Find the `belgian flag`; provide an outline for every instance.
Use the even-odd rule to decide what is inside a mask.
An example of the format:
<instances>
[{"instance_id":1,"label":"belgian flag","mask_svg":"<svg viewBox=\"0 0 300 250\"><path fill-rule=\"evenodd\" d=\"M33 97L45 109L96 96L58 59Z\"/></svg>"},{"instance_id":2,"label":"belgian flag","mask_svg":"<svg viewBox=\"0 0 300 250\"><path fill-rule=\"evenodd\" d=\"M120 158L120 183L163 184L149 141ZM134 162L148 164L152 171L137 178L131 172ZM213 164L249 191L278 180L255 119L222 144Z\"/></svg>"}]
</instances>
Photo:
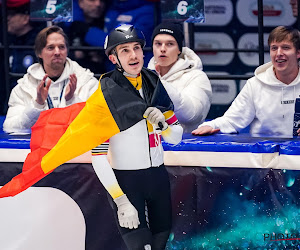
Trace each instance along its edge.
<instances>
[{"instance_id":1,"label":"belgian flag","mask_svg":"<svg viewBox=\"0 0 300 250\"><path fill-rule=\"evenodd\" d=\"M26 159L23 166L22 172L5 185L0 190L0 198L16 195L31 186L50 173L56 168L62 164L88 151L102 143L114 135L127 129L143 119L143 114L148 106L156 106L163 112L169 110L173 110L173 105L167 93L159 80L154 82L153 79L157 79L152 73L144 69L142 74L143 78L143 88L146 98L142 98L127 79L119 72L115 70L109 77L102 78L99 87L91 97L84 103L74 104L65 108L55 108L42 112L37 122L32 128L32 133L30 146L31 150Z\"/></svg>"}]
</instances>

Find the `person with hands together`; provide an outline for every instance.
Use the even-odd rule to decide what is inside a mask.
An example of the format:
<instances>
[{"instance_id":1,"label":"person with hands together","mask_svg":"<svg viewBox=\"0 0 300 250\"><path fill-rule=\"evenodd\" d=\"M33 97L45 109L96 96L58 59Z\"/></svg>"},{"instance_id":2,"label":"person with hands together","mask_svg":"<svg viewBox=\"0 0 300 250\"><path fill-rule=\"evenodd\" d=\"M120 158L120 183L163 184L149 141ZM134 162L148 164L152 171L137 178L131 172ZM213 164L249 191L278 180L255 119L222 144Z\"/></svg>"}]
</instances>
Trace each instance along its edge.
<instances>
[{"instance_id":1,"label":"person with hands together","mask_svg":"<svg viewBox=\"0 0 300 250\"><path fill-rule=\"evenodd\" d=\"M36 102L42 105L44 104L48 96L48 92L50 87L51 82L51 78L47 80L48 76L48 74L46 74L40 83L37 88L37 97ZM66 87L65 96L65 100L68 101L74 96L74 93L76 89L77 83L77 78L75 74L70 74L70 79Z\"/></svg>"},{"instance_id":2,"label":"person with hands together","mask_svg":"<svg viewBox=\"0 0 300 250\"><path fill-rule=\"evenodd\" d=\"M99 179L108 192L108 198L112 206L119 230L126 245L130 250L147 249L161 250L165 248L171 228L171 220L172 216L169 178L163 162L163 150L161 142L161 136L167 143L178 144L181 140L183 131L173 111L173 104L155 73L143 67L144 62L143 55L143 48L145 44L145 37L140 30L129 24L123 24L112 30L106 38L104 46L105 52L109 59L115 66L114 70L101 76L100 82L102 90L109 91L110 95L115 101L124 103L118 110L130 107L132 114L121 118L132 120L136 113L144 114L142 119L127 129L113 136L107 141L92 150L92 164ZM147 206L147 217L145 212Z\"/></svg>"},{"instance_id":3,"label":"person with hands together","mask_svg":"<svg viewBox=\"0 0 300 250\"><path fill-rule=\"evenodd\" d=\"M271 61L260 66L255 71L253 77L248 80L243 88L223 116L207 122L200 124L198 128L192 131L192 134L197 135L213 134L217 132L228 133L237 133L243 129L250 125L250 133L254 136L266 136L290 138L294 135L299 135L300 131L298 126L299 121L293 119L298 117L294 114L300 112L295 109L300 97L300 76L299 69L300 47L300 35L298 30L291 27L278 26L269 33L268 43L270 50L270 55Z\"/></svg>"},{"instance_id":4,"label":"person with hands together","mask_svg":"<svg viewBox=\"0 0 300 250\"><path fill-rule=\"evenodd\" d=\"M98 87L98 81L90 70L81 67L77 62L70 60L67 56L69 47L67 37L62 29L57 26L50 26L40 31L37 36L35 42L35 53L38 59L38 63L33 64L28 68L27 72L18 82L11 92L8 104L9 106L3 126L3 130L8 133L18 133L29 132L43 110L60 107L65 107L75 103L86 101Z\"/></svg>"}]
</instances>

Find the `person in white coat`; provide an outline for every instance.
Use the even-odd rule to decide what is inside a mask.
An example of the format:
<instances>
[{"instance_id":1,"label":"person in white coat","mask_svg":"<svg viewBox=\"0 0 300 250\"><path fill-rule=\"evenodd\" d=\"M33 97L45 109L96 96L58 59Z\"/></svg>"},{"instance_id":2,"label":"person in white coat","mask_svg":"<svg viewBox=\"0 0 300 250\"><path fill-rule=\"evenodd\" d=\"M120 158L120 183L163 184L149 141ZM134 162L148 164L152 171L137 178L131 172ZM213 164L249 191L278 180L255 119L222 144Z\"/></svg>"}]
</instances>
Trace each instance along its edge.
<instances>
[{"instance_id":1,"label":"person in white coat","mask_svg":"<svg viewBox=\"0 0 300 250\"><path fill-rule=\"evenodd\" d=\"M57 26L51 26L40 31L35 40L35 53L38 58L39 62L32 65L28 68L27 72L18 82L11 92L8 104L9 106L3 126L3 130L8 133L30 133L31 128L37 120L42 111L50 108L65 107L75 103L86 101L91 94L98 88L98 81L90 70L82 68L78 63L67 58L68 52L68 42L67 37L62 29Z\"/></svg>"},{"instance_id":2,"label":"person in white coat","mask_svg":"<svg viewBox=\"0 0 300 250\"><path fill-rule=\"evenodd\" d=\"M192 50L187 47L182 47L183 37L182 25L178 23L167 22L163 22L154 29L152 36L152 44L154 57L150 61L148 65L148 69L156 70L175 107L175 114L183 128L185 133L190 133L197 125L205 120L210 108L212 97L212 91L210 82L207 76L203 71L203 68L201 60Z\"/></svg>"},{"instance_id":3,"label":"person in white coat","mask_svg":"<svg viewBox=\"0 0 300 250\"><path fill-rule=\"evenodd\" d=\"M223 133L236 133L250 125L250 133L254 136L264 136L293 137L293 132L295 105L296 99L300 97L300 79L298 62L300 57L300 38L298 30L282 26L278 26L269 34L268 43L270 47L270 53L271 61L258 67L255 71L255 75L248 80L246 84L223 116L202 124L191 133L195 135L203 135L216 133L220 131ZM299 135L300 128L295 132Z\"/></svg>"}]
</instances>

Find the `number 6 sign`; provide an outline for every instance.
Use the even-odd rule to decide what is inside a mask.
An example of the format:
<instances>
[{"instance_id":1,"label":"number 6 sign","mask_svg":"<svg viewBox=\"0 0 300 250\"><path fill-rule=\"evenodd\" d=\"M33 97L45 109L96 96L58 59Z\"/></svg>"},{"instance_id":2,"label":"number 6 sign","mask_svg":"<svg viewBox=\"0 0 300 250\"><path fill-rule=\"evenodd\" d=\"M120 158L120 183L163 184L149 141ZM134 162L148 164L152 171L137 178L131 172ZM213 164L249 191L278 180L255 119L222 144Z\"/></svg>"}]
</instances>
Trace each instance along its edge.
<instances>
[{"instance_id":1,"label":"number 6 sign","mask_svg":"<svg viewBox=\"0 0 300 250\"><path fill-rule=\"evenodd\" d=\"M204 22L205 18L204 17L204 0L185 0L181 1L175 0L161 0L162 19L165 20L183 21L190 22Z\"/></svg>"},{"instance_id":2,"label":"number 6 sign","mask_svg":"<svg viewBox=\"0 0 300 250\"><path fill-rule=\"evenodd\" d=\"M186 1L180 1L177 6L177 11L179 15L186 15L187 11L188 2Z\"/></svg>"}]
</instances>

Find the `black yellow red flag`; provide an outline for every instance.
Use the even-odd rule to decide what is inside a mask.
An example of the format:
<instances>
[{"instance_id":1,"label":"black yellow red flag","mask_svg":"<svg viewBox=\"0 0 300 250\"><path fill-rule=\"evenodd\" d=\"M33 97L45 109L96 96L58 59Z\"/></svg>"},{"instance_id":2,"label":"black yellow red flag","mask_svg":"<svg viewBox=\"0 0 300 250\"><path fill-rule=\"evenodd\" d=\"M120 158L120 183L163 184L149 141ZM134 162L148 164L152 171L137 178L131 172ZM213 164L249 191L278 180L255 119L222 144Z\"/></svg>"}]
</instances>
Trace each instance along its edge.
<instances>
[{"instance_id":1,"label":"black yellow red flag","mask_svg":"<svg viewBox=\"0 0 300 250\"><path fill-rule=\"evenodd\" d=\"M13 196L25 190L50 173L56 168L66 162L88 151L97 146L116 134L127 129L143 119L143 115L146 109L153 101L163 112L168 109L172 109L173 105L162 85L159 81L156 87L159 86L156 91L152 91L150 102L140 96L131 87L129 81L122 86L122 84L118 84L109 77L101 79L101 84L92 96L84 103L74 104L65 108L58 108L52 109L42 112L37 122L32 128L31 145L30 143L31 150L26 159L23 166L22 172L5 185L0 190L0 198L4 197ZM149 74L145 71L145 78Z\"/></svg>"}]
</instances>

